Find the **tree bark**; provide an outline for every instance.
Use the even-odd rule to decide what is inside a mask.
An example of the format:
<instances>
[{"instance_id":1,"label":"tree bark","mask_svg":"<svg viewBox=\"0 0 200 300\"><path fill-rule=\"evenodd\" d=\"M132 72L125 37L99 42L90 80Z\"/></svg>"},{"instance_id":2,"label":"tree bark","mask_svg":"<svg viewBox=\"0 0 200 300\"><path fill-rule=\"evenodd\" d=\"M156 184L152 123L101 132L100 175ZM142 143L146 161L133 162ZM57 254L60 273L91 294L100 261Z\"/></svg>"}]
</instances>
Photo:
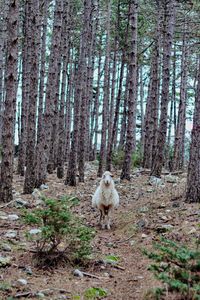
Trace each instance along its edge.
<instances>
[{"instance_id":1,"label":"tree bark","mask_svg":"<svg viewBox=\"0 0 200 300\"><path fill-rule=\"evenodd\" d=\"M98 172L98 176L101 177L103 173L104 167L105 169L106 155L106 141L108 122L109 99L109 91L110 87L109 80L109 74L110 54L110 22L111 6L111 2L112 1L108 0L107 5L107 21L106 28L107 32L106 45L106 55L105 59L104 78L104 90L103 103L102 122L101 141L100 156Z\"/></svg>"},{"instance_id":2,"label":"tree bark","mask_svg":"<svg viewBox=\"0 0 200 300\"><path fill-rule=\"evenodd\" d=\"M200 202L200 148L200 62L199 64L198 85L197 87L195 103L195 107L193 121L192 137L190 151L190 157L188 169L187 182L186 201L191 203L192 202Z\"/></svg>"},{"instance_id":3,"label":"tree bark","mask_svg":"<svg viewBox=\"0 0 200 300\"><path fill-rule=\"evenodd\" d=\"M1 170L0 193L0 201L5 202L11 201L13 197L12 194L13 167L13 143L14 139L13 135L14 111L15 109L14 104L16 103L17 81L17 69L18 47L18 22L19 10L18 8L19 4L17 0L9 0L8 13L6 20L7 28L7 56L6 63L5 86L6 90L5 99L5 109L3 126L2 143L2 155Z\"/></svg>"},{"instance_id":4,"label":"tree bark","mask_svg":"<svg viewBox=\"0 0 200 300\"><path fill-rule=\"evenodd\" d=\"M38 14L39 8L39 4L38 0L30 0L28 4L28 10L29 12L31 36L27 38L31 38L31 44L30 67L30 85L29 104L28 117L27 140L27 160L25 177L24 188L24 193L28 194L32 193L35 187L36 177L35 164L36 154L35 156L36 138L36 112L37 108L38 86L39 64L39 54L38 49L39 49L38 45L40 40L39 33Z\"/></svg>"},{"instance_id":5,"label":"tree bark","mask_svg":"<svg viewBox=\"0 0 200 300\"><path fill-rule=\"evenodd\" d=\"M137 73L137 20L138 4L138 0L132 0L130 6L130 29L131 39L129 63L129 84L128 107L128 118L127 131L125 147L125 155L121 175L121 179L125 179L130 180L131 166L131 157L134 150L136 146L135 134L136 126L136 95Z\"/></svg>"},{"instance_id":6,"label":"tree bark","mask_svg":"<svg viewBox=\"0 0 200 300\"><path fill-rule=\"evenodd\" d=\"M151 175L159 177L161 176L162 169L164 157L164 153L166 140L167 128L168 105L169 99L169 94L170 72L170 68L171 52L173 36L174 29L175 9L176 0L165 1L165 12L164 19L165 17L164 24L164 35L163 56L163 60L162 81L161 104L161 112L159 128L157 143L156 152L154 157L152 166L151 171Z\"/></svg>"}]
</instances>

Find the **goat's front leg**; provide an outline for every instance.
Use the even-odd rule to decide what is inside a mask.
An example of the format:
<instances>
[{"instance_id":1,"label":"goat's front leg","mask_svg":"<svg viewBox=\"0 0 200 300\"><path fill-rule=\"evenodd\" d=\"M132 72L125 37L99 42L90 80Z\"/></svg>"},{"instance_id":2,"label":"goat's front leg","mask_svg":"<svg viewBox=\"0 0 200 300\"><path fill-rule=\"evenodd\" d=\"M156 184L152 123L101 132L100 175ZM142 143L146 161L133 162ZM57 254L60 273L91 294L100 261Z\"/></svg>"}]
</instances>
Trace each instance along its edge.
<instances>
[{"instance_id":1,"label":"goat's front leg","mask_svg":"<svg viewBox=\"0 0 200 300\"><path fill-rule=\"evenodd\" d=\"M108 210L107 219L107 229L110 230L111 222L111 209Z\"/></svg>"},{"instance_id":2,"label":"goat's front leg","mask_svg":"<svg viewBox=\"0 0 200 300\"><path fill-rule=\"evenodd\" d=\"M102 210L100 208L100 215L99 224L102 228L103 230L105 227L104 223L105 217L105 216Z\"/></svg>"}]
</instances>

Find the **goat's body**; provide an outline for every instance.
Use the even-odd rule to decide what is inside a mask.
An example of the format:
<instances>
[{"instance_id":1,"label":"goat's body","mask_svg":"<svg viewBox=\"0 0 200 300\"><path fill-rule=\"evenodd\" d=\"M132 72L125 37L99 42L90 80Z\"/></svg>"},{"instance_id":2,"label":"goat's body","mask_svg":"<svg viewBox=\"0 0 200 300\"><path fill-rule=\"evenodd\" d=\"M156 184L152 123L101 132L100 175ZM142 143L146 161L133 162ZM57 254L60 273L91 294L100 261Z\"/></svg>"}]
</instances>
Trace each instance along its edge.
<instances>
[{"instance_id":1,"label":"goat's body","mask_svg":"<svg viewBox=\"0 0 200 300\"><path fill-rule=\"evenodd\" d=\"M100 223L102 224L102 228L104 228L107 226L108 229L110 229L110 216L113 209L119 205L119 196L114 186L114 183L112 179L109 184L110 185L105 185L103 180L101 180L100 185L95 192L93 197L92 200L92 205L93 207L97 207L100 211Z\"/></svg>"}]
</instances>

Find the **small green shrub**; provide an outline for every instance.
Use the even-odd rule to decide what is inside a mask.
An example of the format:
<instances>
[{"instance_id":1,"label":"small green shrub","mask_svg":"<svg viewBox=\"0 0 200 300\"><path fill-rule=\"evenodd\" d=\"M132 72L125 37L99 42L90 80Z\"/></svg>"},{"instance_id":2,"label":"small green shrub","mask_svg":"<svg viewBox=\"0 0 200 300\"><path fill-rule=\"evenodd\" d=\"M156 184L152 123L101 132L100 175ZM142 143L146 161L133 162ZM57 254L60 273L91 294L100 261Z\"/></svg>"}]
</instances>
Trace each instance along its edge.
<instances>
[{"instance_id":1,"label":"small green shrub","mask_svg":"<svg viewBox=\"0 0 200 300\"><path fill-rule=\"evenodd\" d=\"M155 252L144 251L144 254L154 261L154 263L150 265L149 270L153 272L156 278L167 285L169 291L178 293L181 297L181 299L194 300L200 300L200 251L197 249L194 250L182 245L180 245L170 240L162 239L161 238L161 242L154 245ZM159 297L154 299L160 299Z\"/></svg>"},{"instance_id":2,"label":"small green shrub","mask_svg":"<svg viewBox=\"0 0 200 300\"><path fill-rule=\"evenodd\" d=\"M116 167L120 169L122 168L125 155L124 151L123 150L119 150L119 151L114 152L112 156L112 164ZM141 151L138 148L132 155L131 160L132 168L137 167L141 165L142 161Z\"/></svg>"},{"instance_id":3,"label":"small green shrub","mask_svg":"<svg viewBox=\"0 0 200 300\"><path fill-rule=\"evenodd\" d=\"M45 207L35 209L31 212L25 213L24 220L27 224L36 226L42 231L35 235L28 234L28 238L34 239L36 243L37 257L41 257L45 265L45 261L49 264L51 264L50 260L53 260L65 256L69 259L77 262L85 260L91 253L91 241L94 236L94 231L83 224L81 219L72 213L71 208L79 203L79 199L75 198L64 197L60 200L50 199L44 199Z\"/></svg>"}]
</instances>

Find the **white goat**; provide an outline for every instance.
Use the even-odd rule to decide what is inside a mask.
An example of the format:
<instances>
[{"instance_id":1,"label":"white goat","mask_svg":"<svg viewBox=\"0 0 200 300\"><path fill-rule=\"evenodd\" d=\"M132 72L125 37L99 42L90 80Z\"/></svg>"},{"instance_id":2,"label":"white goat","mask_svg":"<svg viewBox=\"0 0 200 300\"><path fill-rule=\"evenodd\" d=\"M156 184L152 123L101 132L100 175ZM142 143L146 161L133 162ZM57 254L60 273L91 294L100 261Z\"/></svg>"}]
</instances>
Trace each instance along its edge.
<instances>
[{"instance_id":1,"label":"white goat","mask_svg":"<svg viewBox=\"0 0 200 300\"><path fill-rule=\"evenodd\" d=\"M97 207L100 211L100 225L102 222L102 226L103 230L106 226L108 230L109 228L110 230L110 216L113 209L113 208L118 207L119 203L119 196L115 188L113 179L112 178L112 174L108 171L106 171L103 175L101 181L100 180L100 185L95 192L92 199L92 205L93 207Z\"/></svg>"}]
</instances>

